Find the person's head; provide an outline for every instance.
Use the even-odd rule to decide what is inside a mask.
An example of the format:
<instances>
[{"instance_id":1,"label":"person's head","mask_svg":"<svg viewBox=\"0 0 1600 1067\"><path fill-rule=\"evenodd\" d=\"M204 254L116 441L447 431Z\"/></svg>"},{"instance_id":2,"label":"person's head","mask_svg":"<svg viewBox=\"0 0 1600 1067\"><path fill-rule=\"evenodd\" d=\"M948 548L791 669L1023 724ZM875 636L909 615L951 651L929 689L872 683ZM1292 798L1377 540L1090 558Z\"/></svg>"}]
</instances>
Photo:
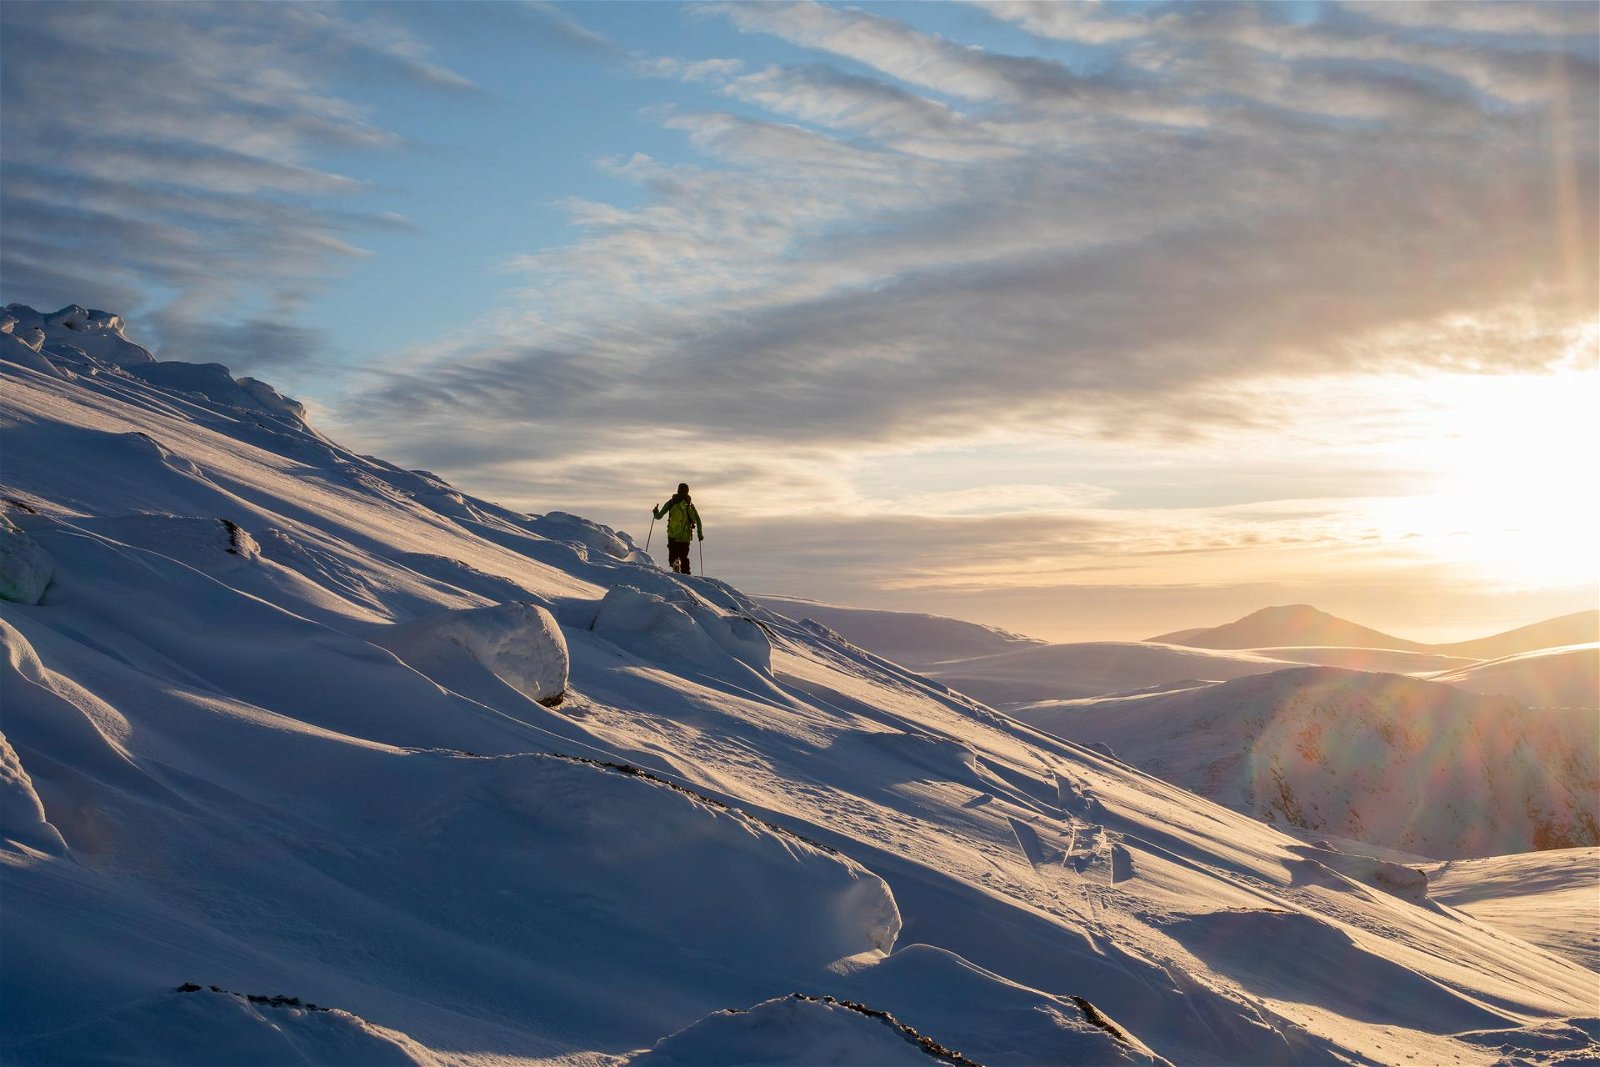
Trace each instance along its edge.
<instances>
[{"instance_id":1,"label":"person's head","mask_svg":"<svg viewBox=\"0 0 1600 1067\"><path fill-rule=\"evenodd\" d=\"M687 496L689 493L689 486L685 483L679 483L677 490L677 494L681 496Z\"/></svg>"}]
</instances>

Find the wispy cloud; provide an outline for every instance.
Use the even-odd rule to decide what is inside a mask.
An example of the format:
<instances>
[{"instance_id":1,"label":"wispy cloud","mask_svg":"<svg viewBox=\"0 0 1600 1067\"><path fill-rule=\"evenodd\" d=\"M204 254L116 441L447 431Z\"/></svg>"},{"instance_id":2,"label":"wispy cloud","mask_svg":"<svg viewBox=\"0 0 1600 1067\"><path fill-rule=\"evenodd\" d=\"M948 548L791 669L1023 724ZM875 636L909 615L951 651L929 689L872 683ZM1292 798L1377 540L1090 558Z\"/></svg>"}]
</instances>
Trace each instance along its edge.
<instances>
[{"instance_id":1,"label":"wispy cloud","mask_svg":"<svg viewBox=\"0 0 1600 1067\"><path fill-rule=\"evenodd\" d=\"M318 338L292 321L304 302L341 263L360 255L363 235L404 224L399 219L341 209L340 197L365 186L359 178L327 169L316 162L320 150L386 151L400 142L364 108L333 89L331 74L398 81L452 93L477 91L470 80L429 60L426 44L374 8L343 8L312 4L25 3L0 9L5 74L0 209L6 233L0 276L7 299L48 304L90 301L140 316L172 359L203 354L202 323L231 336L225 354L243 369L281 359L287 331L298 345L315 348Z\"/></svg>"},{"instance_id":2,"label":"wispy cloud","mask_svg":"<svg viewBox=\"0 0 1600 1067\"><path fill-rule=\"evenodd\" d=\"M706 156L705 165L668 165L640 155L608 166L649 192L641 208L574 203L585 240L520 258L546 339L532 345L492 341L429 372L431 391L405 383L380 398L415 415L464 392L505 398L500 415L514 418L519 391L559 389L571 418L627 425L666 421L729 437L871 441L909 433L962 434L996 419L1055 417L1087 404L1148 411L1152 399L1270 374L1314 375L1408 364L1516 368L1556 360L1582 324L1597 281L1592 243L1563 260L1569 234L1595 229L1594 43L1568 14L1533 21L1557 36L1468 39L1442 31L1470 16L1432 6L1380 22L1370 12L1333 10L1314 23L1292 22L1275 6L1181 4L1133 17L1081 6L989 5L990 13L1041 34L1106 43L1120 50L1086 74L1046 58L997 55L861 11L796 3L716 6L711 16L815 50L815 63L758 69L707 61L658 63L655 71L705 84L772 116L673 110L662 117ZM1551 195L1560 179L1579 192L1564 203Z\"/></svg>"}]
</instances>

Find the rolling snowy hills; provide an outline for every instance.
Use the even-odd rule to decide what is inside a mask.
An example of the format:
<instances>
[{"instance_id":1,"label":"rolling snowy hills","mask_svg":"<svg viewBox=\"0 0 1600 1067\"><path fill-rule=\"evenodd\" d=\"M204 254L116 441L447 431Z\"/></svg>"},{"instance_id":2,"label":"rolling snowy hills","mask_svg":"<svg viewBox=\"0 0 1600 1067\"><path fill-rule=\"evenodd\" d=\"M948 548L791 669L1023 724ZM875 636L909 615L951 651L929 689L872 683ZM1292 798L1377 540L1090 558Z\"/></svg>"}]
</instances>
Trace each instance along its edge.
<instances>
[{"instance_id":1,"label":"rolling snowy hills","mask_svg":"<svg viewBox=\"0 0 1600 1067\"><path fill-rule=\"evenodd\" d=\"M1589 709L1528 709L1502 697L1484 697L1438 683L1389 674L1307 666L1178 691L1086 700L1046 702L1012 711L1021 720L1075 741L1109 745L1121 759L1234 809L1277 823L1441 859L1479 857L1543 849L1600 845L1600 728Z\"/></svg>"},{"instance_id":2,"label":"rolling snowy hills","mask_svg":"<svg viewBox=\"0 0 1600 1067\"><path fill-rule=\"evenodd\" d=\"M1103 744L1142 769L1247 814L1291 823L1299 828L1441 859L1600 843L1600 717L1600 643L1563 646L1483 661L1428 650L1325 646L1216 649L1150 642L1012 643L1006 650L949 659L950 641L934 644L941 654L915 652L916 641L964 631L957 620L825 606L831 622L873 643L875 652L902 647L927 675L1047 731L1078 742ZM1237 623L1258 638L1286 636L1275 624L1363 639L1382 636L1307 607L1258 612ZM1579 613L1464 645L1492 649L1582 631L1589 614ZM1425 816L1426 801L1395 806L1396 793L1449 798Z\"/></svg>"},{"instance_id":3,"label":"rolling snowy hills","mask_svg":"<svg viewBox=\"0 0 1600 1067\"><path fill-rule=\"evenodd\" d=\"M215 366L155 363L50 338L51 317L16 309L0 325L0 567L8 600L0 606L0 1063L990 1063L1572 1063L1594 1054L1597 975L1558 930L1492 920L1497 900L1514 916L1544 868L1501 867L1465 911L1434 897L1421 870L1351 848L1310 844L1092 750L1041 732L717 581L664 574L624 535L564 514L522 515L334 443L307 426L300 405ZM1562 853L1593 872L1600 849Z\"/></svg>"}]
</instances>

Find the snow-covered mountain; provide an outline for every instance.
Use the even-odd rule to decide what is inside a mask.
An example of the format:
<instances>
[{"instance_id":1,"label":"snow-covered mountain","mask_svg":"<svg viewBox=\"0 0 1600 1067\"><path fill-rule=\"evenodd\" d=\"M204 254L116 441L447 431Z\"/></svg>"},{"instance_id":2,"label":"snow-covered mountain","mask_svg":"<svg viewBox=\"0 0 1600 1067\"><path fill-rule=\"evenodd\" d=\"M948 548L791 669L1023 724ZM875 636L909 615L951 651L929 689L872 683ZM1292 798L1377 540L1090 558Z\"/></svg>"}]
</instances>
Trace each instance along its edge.
<instances>
[{"instance_id":1,"label":"snow-covered mountain","mask_svg":"<svg viewBox=\"0 0 1600 1067\"><path fill-rule=\"evenodd\" d=\"M522 515L325 439L291 400L213 367L141 362L37 338L16 309L0 327L0 589L0 1063L562 1063L1410 1063L1573 1062L1595 1046L1595 974L1544 933L1479 919L1431 897L1422 872L1389 858L1307 843L1096 752L1038 731L714 580L664 574L625 535L565 514ZM1550 899L1574 929L1589 919L1582 902ZM1527 885L1512 875L1497 899L1520 900ZM1600 871L1600 849L1575 857Z\"/></svg>"},{"instance_id":2,"label":"snow-covered mountain","mask_svg":"<svg viewBox=\"0 0 1600 1067\"><path fill-rule=\"evenodd\" d=\"M1472 692L1504 695L1531 706L1600 710L1600 642L1590 642L1509 655L1434 674L1432 678Z\"/></svg>"},{"instance_id":3,"label":"snow-covered mountain","mask_svg":"<svg viewBox=\"0 0 1600 1067\"><path fill-rule=\"evenodd\" d=\"M1600 725L1590 709L1526 708L1504 698L1479 696L1442 684L1389 674L1306 667L1178 691L1086 700L1045 702L1011 711L1021 720L1077 742L1104 744L1135 766L1232 808L1280 824L1443 859L1468 858L1554 848L1600 845Z\"/></svg>"}]
</instances>

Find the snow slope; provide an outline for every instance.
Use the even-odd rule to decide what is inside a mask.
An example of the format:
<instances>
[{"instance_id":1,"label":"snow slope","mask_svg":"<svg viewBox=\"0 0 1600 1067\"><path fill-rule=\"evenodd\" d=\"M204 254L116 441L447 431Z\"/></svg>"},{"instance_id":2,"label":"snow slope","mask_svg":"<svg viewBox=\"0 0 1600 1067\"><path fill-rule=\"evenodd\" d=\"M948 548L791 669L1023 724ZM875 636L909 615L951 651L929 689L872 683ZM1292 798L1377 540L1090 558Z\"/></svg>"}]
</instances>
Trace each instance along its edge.
<instances>
[{"instance_id":1,"label":"snow slope","mask_svg":"<svg viewBox=\"0 0 1600 1067\"><path fill-rule=\"evenodd\" d=\"M1600 971L1600 853L1600 848L1588 847L1446 862L1427 868L1432 898L1532 943L1553 950L1593 970Z\"/></svg>"},{"instance_id":2,"label":"snow slope","mask_svg":"<svg viewBox=\"0 0 1600 1067\"><path fill-rule=\"evenodd\" d=\"M810 619L828 626L856 645L917 669L948 660L965 659L1044 645L1044 642L1000 629L941 616L920 613L852 608L793 597L766 595L755 598L765 607L797 619Z\"/></svg>"},{"instance_id":3,"label":"snow slope","mask_svg":"<svg viewBox=\"0 0 1600 1067\"><path fill-rule=\"evenodd\" d=\"M1142 642L1087 642L1044 645L994 655L946 662L924 669L935 679L1005 710L1043 700L1101 695L1123 691L1185 684L1200 680L1225 680L1283 669L1292 663L1269 655L1229 651L1221 652Z\"/></svg>"},{"instance_id":4,"label":"snow slope","mask_svg":"<svg viewBox=\"0 0 1600 1067\"><path fill-rule=\"evenodd\" d=\"M1436 651L1452 655L1483 659L1494 659L1561 646L1600 642L1600 610L1591 609L1548 620L1485 638L1436 646Z\"/></svg>"},{"instance_id":5,"label":"snow slope","mask_svg":"<svg viewBox=\"0 0 1600 1067\"><path fill-rule=\"evenodd\" d=\"M297 405L204 368L146 374L80 350L49 355L17 339L0 349L0 505L50 566L39 597L0 602L0 1063L378 1063L875 1062L1088 1063L1493 1063L1508 1053L1539 1063L1584 1035L1598 976L1567 957L1430 900L1414 879L1356 855L1319 850L1112 759L1036 731L811 625L769 611L722 582L664 574L624 535L567 515L524 516L331 442L306 425Z\"/></svg>"},{"instance_id":6,"label":"snow slope","mask_svg":"<svg viewBox=\"0 0 1600 1067\"><path fill-rule=\"evenodd\" d=\"M1594 710L1600 707L1600 641L1563 646L1508 656L1434 674L1432 678L1472 692L1504 695L1534 707L1557 707Z\"/></svg>"},{"instance_id":7,"label":"snow slope","mask_svg":"<svg viewBox=\"0 0 1600 1067\"><path fill-rule=\"evenodd\" d=\"M1600 723L1586 710L1524 708L1505 699L1479 696L1446 685L1394 675L1305 667L1179 691L1090 700L1042 702L1011 712L1023 721L1076 741L1109 745L1121 759L1242 812L1311 832L1332 834L1439 859L1473 857L1600 843Z\"/></svg>"}]
</instances>

